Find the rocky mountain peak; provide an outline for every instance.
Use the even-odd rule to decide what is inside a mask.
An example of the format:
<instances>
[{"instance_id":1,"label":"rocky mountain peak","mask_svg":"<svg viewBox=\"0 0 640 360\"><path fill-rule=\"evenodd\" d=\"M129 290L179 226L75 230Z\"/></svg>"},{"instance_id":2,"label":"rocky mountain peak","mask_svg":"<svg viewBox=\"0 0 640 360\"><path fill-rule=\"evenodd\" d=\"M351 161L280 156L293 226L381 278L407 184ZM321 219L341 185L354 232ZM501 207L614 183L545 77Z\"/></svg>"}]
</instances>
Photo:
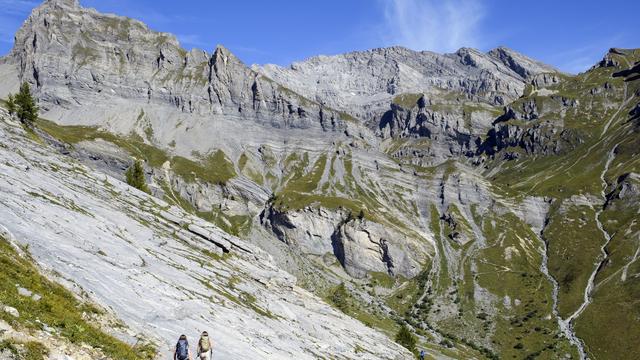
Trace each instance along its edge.
<instances>
[{"instance_id":1,"label":"rocky mountain peak","mask_svg":"<svg viewBox=\"0 0 640 360\"><path fill-rule=\"evenodd\" d=\"M45 0L42 5L43 6L50 6L54 5L56 6L75 7L80 7L80 5L79 0Z\"/></svg>"},{"instance_id":2,"label":"rocky mountain peak","mask_svg":"<svg viewBox=\"0 0 640 360\"><path fill-rule=\"evenodd\" d=\"M534 60L518 52L504 46L500 46L488 52L488 55L498 60L503 64L526 80L530 80L534 76L541 73L555 73L559 72L556 68Z\"/></svg>"},{"instance_id":3,"label":"rocky mountain peak","mask_svg":"<svg viewBox=\"0 0 640 360\"><path fill-rule=\"evenodd\" d=\"M33 84L43 110L64 108L68 116L71 111L78 118L88 116L88 108L118 99L156 105L168 106L171 111L162 111L162 119L174 118L180 114L219 115L224 114L255 118L267 117L273 126L286 127L290 126L326 128L320 124L320 107L292 92L283 91L266 80L261 84L255 83L256 74L226 48L219 45L212 55L199 49L184 50L174 35L151 30L142 22L125 17L100 13L92 9L83 8L75 1L56 0L46 2L35 9L16 35L16 42L10 55L2 59L2 63L12 65L19 81L27 81ZM114 116L121 130L128 133L141 108L137 105L127 108L104 110L104 117L90 116L97 122ZM0 97L15 91L16 83L0 84Z\"/></svg>"},{"instance_id":4,"label":"rocky mountain peak","mask_svg":"<svg viewBox=\"0 0 640 360\"><path fill-rule=\"evenodd\" d=\"M230 63L236 66L240 66L246 68L245 64L238 58L228 49L222 45L218 44L212 56L212 63L220 65L228 66Z\"/></svg>"}]
</instances>

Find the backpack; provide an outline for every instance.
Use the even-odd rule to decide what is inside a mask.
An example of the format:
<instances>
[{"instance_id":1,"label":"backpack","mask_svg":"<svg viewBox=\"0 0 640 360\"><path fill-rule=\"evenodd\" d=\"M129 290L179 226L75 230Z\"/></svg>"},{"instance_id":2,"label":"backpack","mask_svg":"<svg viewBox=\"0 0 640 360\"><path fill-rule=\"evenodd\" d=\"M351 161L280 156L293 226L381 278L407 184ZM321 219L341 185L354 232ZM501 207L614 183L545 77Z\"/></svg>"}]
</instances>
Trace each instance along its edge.
<instances>
[{"instance_id":1,"label":"backpack","mask_svg":"<svg viewBox=\"0 0 640 360\"><path fill-rule=\"evenodd\" d=\"M210 345L209 338L206 336L201 336L199 343L199 347L202 352L208 352L210 349Z\"/></svg>"},{"instance_id":2,"label":"backpack","mask_svg":"<svg viewBox=\"0 0 640 360\"><path fill-rule=\"evenodd\" d=\"M176 355L178 360L187 360L188 358L188 349L189 345L187 340L179 340L176 346Z\"/></svg>"}]
</instances>

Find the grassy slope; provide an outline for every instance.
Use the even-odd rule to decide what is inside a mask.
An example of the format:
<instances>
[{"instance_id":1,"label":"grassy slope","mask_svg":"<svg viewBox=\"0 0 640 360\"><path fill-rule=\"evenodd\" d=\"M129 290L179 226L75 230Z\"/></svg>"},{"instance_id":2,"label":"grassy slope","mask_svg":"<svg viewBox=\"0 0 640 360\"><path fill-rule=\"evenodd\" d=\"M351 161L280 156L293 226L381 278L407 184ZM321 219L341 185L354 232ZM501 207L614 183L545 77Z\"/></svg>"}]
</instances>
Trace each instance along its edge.
<instances>
[{"instance_id":1,"label":"grassy slope","mask_svg":"<svg viewBox=\"0 0 640 360\"><path fill-rule=\"evenodd\" d=\"M543 237L549 242L549 266L552 274L560 283L559 312L564 318L573 313L582 302L583 293L594 263L600 259L600 248L605 242L604 236L597 230L594 215L600 205L589 206L572 204L571 197L575 195L590 196L594 199L601 199L600 191L602 187L600 179L608 154L617 146L616 156L605 177L608 184L614 183L618 176L631 172L640 173L638 154L640 150L640 138L637 126L629 121L629 112L638 102L637 96L625 104L625 86L627 98L634 96L640 87L640 80L612 75L640 59L640 51L624 56L615 56L623 66L615 68L599 68L566 80L553 88L562 96L579 101L580 106L563 114L552 111L544 118L535 121L559 121L565 128L578 133L584 142L576 148L558 156L541 157L528 155L517 161L506 163L491 179L506 189L505 194L517 198L527 195L547 196L555 199ZM627 263L637 247L629 236L637 236L632 219L638 219L637 211L629 216L619 209L606 211L604 215L618 226L608 229L613 238L607 250L612 255L596 279L596 289L593 295L593 302L575 322L576 333L586 342L588 350L594 358L631 358L640 352L640 346L637 341L640 306L637 301L640 287L635 278L622 282L611 277L617 270L619 279L621 266ZM539 97L534 100L542 107L551 98ZM611 120L611 125L605 132L605 125ZM593 94L591 89L601 89Z\"/></svg>"},{"instance_id":2,"label":"grassy slope","mask_svg":"<svg viewBox=\"0 0 640 360\"><path fill-rule=\"evenodd\" d=\"M437 209L432 208L432 223L441 252L456 253L461 262L455 268L441 260L440 270L432 280L433 287L427 301L429 313L434 320L433 325L448 337L479 349L487 356L506 358L523 358L528 357L555 358L574 351L565 339L557 337L559 333L556 321L552 314L551 285L540 271L541 257L540 252L541 242L528 225L511 213L495 213L491 211L474 215L472 219L466 219L467 225L455 227L455 231L464 232L473 240L470 221L481 228L486 244L480 245L476 239L462 245L451 240L448 234L454 231L446 222L439 220ZM440 317L441 312L451 311L446 304L454 304L457 312L454 316ZM463 218L459 211L454 211L456 222ZM486 292L481 297L476 294Z\"/></svg>"},{"instance_id":3,"label":"grassy slope","mask_svg":"<svg viewBox=\"0 0 640 360\"><path fill-rule=\"evenodd\" d=\"M165 162L169 161L173 172L187 182L203 181L212 184L224 185L228 181L237 176L234 165L222 150L218 150L200 158L196 161L179 156L170 156L167 152L147 143L140 137L134 134L127 136L118 136L94 127L80 126L63 126L40 118L37 123L37 127L60 141L73 145L82 141L89 141L99 139L109 142L128 152L132 156L146 161L150 167L160 168ZM251 225L250 217L239 215L227 215L215 207L211 212L199 212L186 200L181 198L169 189L170 184L161 184L165 193L165 200L216 224L225 231L233 235L240 236L248 233Z\"/></svg>"},{"instance_id":4,"label":"grassy slope","mask_svg":"<svg viewBox=\"0 0 640 360\"><path fill-rule=\"evenodd\" d=\"M640 263L635 255L640 251L640 205L637 198L625 201L613 199L604 212L601 219L607 232L612 235L612 239L607 248L608 258L595 280L596 288L593 298L593 302L576 322L576 329L586 342L588 352L595 358L634 359L640 350L637 340L640 336L640 301ZM636 134L636 139L640 140L640 134Z\"/></svg>"},{"instance_id":5,"label":"grassy slope","mask_svg":"<svg viewBox=\"0 0 640 360\"><path fill-rule=\"evenodd\" d=\"M91 305L78 301L74 295L59 285L52 282L40 274L29 258L19 256L6 240L0 238L0 303L16 308L20 313L20 318L14 318L6 312L0 312L0 318L16 327L36 330L41 329L43 323L58 330L58 334L75 344L85 344L103 351L109 358L129 360L144 359L152 359L155 355L155 350L148 346L139 346L133 347L105 333L93 325L89 317L99 315L101 311ZM40 300L36 301L29 297L19 296L16 284L42 296Z\"/></svg>"}]
</instances>

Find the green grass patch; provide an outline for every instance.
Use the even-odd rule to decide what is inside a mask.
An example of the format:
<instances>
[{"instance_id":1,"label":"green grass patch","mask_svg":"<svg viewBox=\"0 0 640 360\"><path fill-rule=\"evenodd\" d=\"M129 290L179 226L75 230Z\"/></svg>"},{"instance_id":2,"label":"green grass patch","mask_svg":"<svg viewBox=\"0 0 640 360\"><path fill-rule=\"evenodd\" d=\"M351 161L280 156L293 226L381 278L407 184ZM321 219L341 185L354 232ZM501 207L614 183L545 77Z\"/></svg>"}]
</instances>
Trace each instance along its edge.
<instances>
[{"instance_id":1,"label":"green grass patch","mask_svg":"<svg viewBox=\"0 0 640 360\"><path fill-rule=\"evenodd\" d=\"M238 160L238 168L242 174L256 183L260 185L264 185L264 177L259 171L254 169L253 163L249 159L249 157L245 154L247 153L243 153Z\"/></svg>"},{"instance_id":2,"label":"green grass patch","mask_svg":"<svg viewBox=\"0 0 640 360\"><path fill-rule=\"evenodd\" d=\"M494 308L498 315L493 317L482 316L477 318L476 314L485 313L487 309L477 308L471 315L480 326L495 324L495 331L488 334L501 358L526 358L531 355L555 358L566 352L574 355L575 351L564 338L559 336L559 331L556 320L552 314L551 284L540 271L542 257L539 251L541 243L530 227L511 213L505 214L484 214L483 219L483 231L488 245L476 255L477 272L473 276L479 285L501 299L509 299L507 304L499 304Z\"/></svg>"},{"instance_id":3,"label":"green grass patch","mask_svg":"<svg viewBox=\"0 0 640 360\"><path fill-rule=\"evenodd\" d=\"M343 283L328 290L324 297L327 303L332 305L347 315L352 317L360 321L369 327L375 328L383 332L389 336L394 336L399 327L394 320L390 318L383 312L375 308L364 305L358 300Z\"/></svg>"},{"instance_id":4,"label":"green grass patch","mask_svg":"<svg viewBox=\"0 0 640 360\"><path fill-rule=\"evenodd\" d=\"M406 109L410 109L417 106L418 100L424 95L420 93L405 93L396 96L392 99L392 103Z\"/></svg>"},{"instance_id":5,"label":"green grass patch","mask_svg":"<svg viewBox=\"0 0 640 360\"><path fill-rule=\"evenodd\" d=\"M575 322L575 329L579 337L585 341L590 358L597 359L603 359L614 358L623 360L634 359L640 352L640 344L637 340L640 336L640 328L637 323L640 318L640 307L637 302L640 297L640 260L632 261L639 246L638 239L640 232L640 224L637 220L640 204L623 200L615 199L609 205L602 215L601 220L612 237L607 249L609 256L595 278L596 287L592 295L592 302Z\"/></svg>"},{"instance_id":6,"label":"green grass patch","mask_svg":"<svg viewBox=\"0 0 640 360\"><path fill-rule=\"evenodd\" d=\"M21 360L43 360L48 358L49 352L47 348L42 344L38 342L33 341L27 342L19 342L12 340L5 340L0 342L0 352L7 351L18 359Z\"/></svg>"},{"instance_id":7,"label":"green grass patch","mask_svg":"<svg viewBox=\"0 0 640 360\"><path fill-rule=\"evenodd\" d=\"M584 290L587 284L589 276L594 269L594 262L600 257L600 248L605 242L604 235L598 230L594 219L595 213L593 208L586 206L577 206L565 207L561 206L552 208L549 224L545 229L544 236L548 242L549 254L549 271L559 283L559 299L558 308L560 315L566 318L578 308L583 301Z\"/></svg>"},{"instance_id":8,"label":"green grass patch","mask_svg":"<svg viewBox=\"0 0 640 360\"><path fill-rule=\"evenodd\" d=\"M224 184L232 178L236 176L234 165L226 156L222 149L217 151L205 157L198 162L179 156L177 156L171 159L171 166L173 171L187 181L195 182L196 178L213 184Z\"/></svg>"},{"instance_id":9,"label":"green grass patch","mask_svg":"<svg viewBox=\"0 0 640 360\"><path fill-rule=\"evenodd\" d=\"M371 284L375 286L378 286L386 288L392 288L395 284L395 278L388 274L389 273L379 272L370 272L369 275L371 279Z\"/></svg>"},{"instance_id":10,"label":"green grass patch","mask_svg":"<svg viewBox=\"0 0 640 360\"><path fill-rule=\"evenodd\" d=\"M123 149L139 159L144 159L153 167L159 167L170 158L163 150L145 143L140 136L133 134L126 136L119 136L100 129L96 127L82 126L63 126L47 120L40 119L36 123L37 127L60 141L73 145L83 141L91 141L99 139L109 142Z\"/></svg>"}]
</instances>

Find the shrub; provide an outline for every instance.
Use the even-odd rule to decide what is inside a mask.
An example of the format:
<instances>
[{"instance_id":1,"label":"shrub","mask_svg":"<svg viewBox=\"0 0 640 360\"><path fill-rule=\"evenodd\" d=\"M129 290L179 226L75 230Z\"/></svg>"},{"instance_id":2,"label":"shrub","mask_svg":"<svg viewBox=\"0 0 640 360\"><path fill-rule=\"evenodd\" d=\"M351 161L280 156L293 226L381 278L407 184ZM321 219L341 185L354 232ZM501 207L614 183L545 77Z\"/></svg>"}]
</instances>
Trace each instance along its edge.
<instances>
[{"instance_id":1,"label":"shrub","mask_svg":"<svg viewBox=\"0 0 640 360\"><path fill-rule=\"evenodd\" d=\"M343 282L338 286L337 286L331 295L330 299L333 304L339 309L344 312L348 311L349 304L348 300L349 294Z\"/></svg>"},{"instance_id":2,"label":"shrub","mask_svg":"<svg viewBox=\"0 0 640 360\"><path fill-rule=\"evenodd\" d=\"M395 341L406 348L410 351L415 353L417 351L416 346L417 341L415 337L411 332L407 326L403 325L398 332L395 338Z\"/></svg>"},{"instance_id":3,"label":"shrub","mask_svg":"<svg viewBox=\"0 0 640 360\"><path fill-rule=\"evenodd\" d=\"M9 94L8 99L6 105L7 105L7 109L10 115L14 115L16 112L16 105L14 96L11 94Z\"/></svg>"}]
</instances>

